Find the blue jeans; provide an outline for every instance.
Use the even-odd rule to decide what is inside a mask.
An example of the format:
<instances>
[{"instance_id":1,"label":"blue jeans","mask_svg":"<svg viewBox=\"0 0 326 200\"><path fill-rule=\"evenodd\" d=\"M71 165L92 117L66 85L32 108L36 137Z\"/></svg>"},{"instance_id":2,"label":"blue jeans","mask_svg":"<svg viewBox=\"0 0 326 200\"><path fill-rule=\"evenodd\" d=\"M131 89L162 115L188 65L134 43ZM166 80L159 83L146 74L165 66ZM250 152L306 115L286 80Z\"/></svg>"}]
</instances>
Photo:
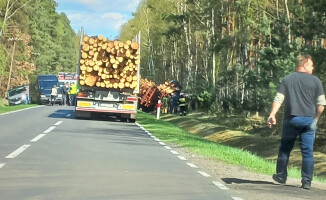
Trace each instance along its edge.
<instances>
[{"instance_id":1,"label":"blue jeans","mask_svg":"<svg viewBox=\"0 0 326 200\"><path fill-rule=\"evenodd\" d=\"M300 145L302 156L302 165L301 169L302 183L306 183L310 184L312 180L313 176L314 165L313 150L314 138L315 140L316 125L315 118L311 117L292 116L284 120L281 142L277 162L277 167L276 171L279 176L286 179L287 177L287 167L291 151L292 151L296 139L299 135Z\"/></svg>"}]
</instances>

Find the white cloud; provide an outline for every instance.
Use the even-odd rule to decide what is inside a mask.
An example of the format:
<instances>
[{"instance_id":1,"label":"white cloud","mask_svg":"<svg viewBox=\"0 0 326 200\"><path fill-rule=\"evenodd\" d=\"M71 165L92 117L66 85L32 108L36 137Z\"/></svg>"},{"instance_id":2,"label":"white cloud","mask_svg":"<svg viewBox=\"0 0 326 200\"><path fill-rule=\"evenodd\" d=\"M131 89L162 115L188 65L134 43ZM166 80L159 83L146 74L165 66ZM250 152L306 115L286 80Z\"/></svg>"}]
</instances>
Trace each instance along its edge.
<instances>
[{"instance_id":1,"label":"white cloud","mask_svg":"<svg viewBox=\"0 0 326 200\"><path fill-rule=\"evenodd\" d=\"M101 34L107 37L112 38L117 36L121 25L125 23L132 18L131 13L135 12L141 0L56 0L59 4L58 11L66 13L67 16L71 23L72 28L77 32L82 26L86 33L90 35L97 35Z\"/></svg>"},{"instance_id":2,"label":"white cloud","mask_svg":"<svg viewBox=\"0 0 326 200\"><path fill-rule=\"evenodd\" d=\"M69 14L67 15L68 19L72 21L76 20L80 20L83 19L83 15L79 13L75 13L77 14Z\"/></svg>"},{"instance_id":3,"label":"white cloud","mask_svg":"<svg viewBox=\"0 0 326 200\"><path fill-rule=\"evenodd\" d=\"M104 3L99 0L77 0L77 2L81 2L80 3L85 5L88 6L92 6L92 7L100 5L102 3Z\"/></svg>"},{"instance_id":4,"label":"white cloud","mask_svg":"<svg viewBox=\"0 0 326 200\"><path fill-rule=\"evenodd\" d=\"M120 20L124 18L124 17L121 13L109 12L111 13L107 13L103 14L101 18L103 19L107 19Z\"/></svg>"}]
</instances>

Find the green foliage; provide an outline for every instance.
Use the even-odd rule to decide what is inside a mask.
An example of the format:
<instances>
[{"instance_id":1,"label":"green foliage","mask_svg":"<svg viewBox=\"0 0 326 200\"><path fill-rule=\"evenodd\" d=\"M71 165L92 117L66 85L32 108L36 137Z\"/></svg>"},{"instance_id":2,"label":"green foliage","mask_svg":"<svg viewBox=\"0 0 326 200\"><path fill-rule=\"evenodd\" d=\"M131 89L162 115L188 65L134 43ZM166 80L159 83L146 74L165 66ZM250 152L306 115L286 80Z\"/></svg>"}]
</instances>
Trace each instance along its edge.
<instances>
[{"instance_id":1,"label":"green foliage","mask_svg":"<svg viewBox=\"0 0 326 200\"><path fill-rule=\"evenodd\" d=\"M309 0L297 1L273 2L266 0L257 0L249 1L245 0L233 1L199 0L179 0L171 1L165 0L159 1L143 0L134 15L135 17L125 24L121 30L121 36L131 38L139 29L142 33L142 53L141 72L143 77L148 77L159 84L168 79L178 80L187 91L195 96L204 95L210 100L204 103L204 99L200 96L198 100L201 108L207 112L223 111L229 113L258 113L262 116L268 115L272 101L279 85L284 76L296 70L295 62L297 55L303 52L312 54L316 67L315 72L325 83L326 55L324 38L326 27L325 23L326 0L318 1Z\"/></svg>"},{"instance_id":2,"label":"green foliage","mask_svg":"<svg viewBox=\"0 0 326 200\"><path fill-rule=\"evenodd\" d=\"M200 108L204 111L209 114L213 114L216 110L214 101L214 97L213 97L212 93L211 93L207 91L203 91L197 98L197 99L199 103Z\"/></svg>"},{"instance_id":3,"label":"green foliage","mask_svg":"<svg viewBox=\"0 0 326 200\"><path fill-rule=\"evenodd\" d=\"M38 73L55 74L59 71L64 71L71 72L75 71L76 67L77 54L75 48L75 39L76 35L70 26L70 22L64 13L58 14L55 10L57 3L52 0L34 0L26 10L29 15L30 34L32 35L32 43L34 48L34 52L40 53L35 60Z\"/></svg>"}]
</instances>

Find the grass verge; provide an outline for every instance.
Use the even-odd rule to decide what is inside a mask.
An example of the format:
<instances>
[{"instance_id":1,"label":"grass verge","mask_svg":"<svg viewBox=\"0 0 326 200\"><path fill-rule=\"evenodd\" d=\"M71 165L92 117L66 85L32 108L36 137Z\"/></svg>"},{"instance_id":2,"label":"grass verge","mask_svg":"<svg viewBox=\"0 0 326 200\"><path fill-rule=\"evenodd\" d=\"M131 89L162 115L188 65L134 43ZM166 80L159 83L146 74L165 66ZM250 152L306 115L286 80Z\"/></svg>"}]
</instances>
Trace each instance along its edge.
<instances>
[{"instance_id":1,"label":"grass verge","mask_svg":"<svg viewBox=\"0 0 326 200\"><path fill-rule=\"evenodd\" d=\"M20 110L26 108L38 106L39 105L33 104L26 104L28 105L23 104L22 105L10 106L0 106L0 114L3 113L13 111Z\"/></svg>"},{"instance_id":2,"label":"grass verge","mask_svg":"<svg viewBox=\"0 0 326 200\"><path fill-rule=\"evenodd\" d=\"M275 171L275 163L264 159L251 153L251 152L238 149L207 140L199 136L190 133L180 128L175 126L171 123L166 121L161 120L157 120L154 116L143 112L138 112L137 118L137 122L161 140L168 143L172 143L185 148L197 154L205 156L213 159L218 161L223 161L229 164L242 166L246 167L250 171L263 174L272 175ZM301 173L299 169L295 167L291 167L288 171L289 177L301 179ZM318 177L314 177L314 180L320 182L326 182L326 180Z\"/></svg>"}]
</instances>

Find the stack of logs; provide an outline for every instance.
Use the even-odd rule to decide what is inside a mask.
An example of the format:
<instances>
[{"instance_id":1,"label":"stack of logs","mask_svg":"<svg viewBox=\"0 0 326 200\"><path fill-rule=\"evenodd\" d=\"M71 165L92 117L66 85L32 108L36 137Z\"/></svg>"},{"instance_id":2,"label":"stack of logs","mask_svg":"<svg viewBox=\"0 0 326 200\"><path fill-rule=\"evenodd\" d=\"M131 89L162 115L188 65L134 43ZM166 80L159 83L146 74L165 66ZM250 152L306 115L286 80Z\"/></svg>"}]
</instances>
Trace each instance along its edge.
<instances>
[{"instance_id":1,"label":"stack of logs","mask_svg":"<svg viewBox=\"0 0 326 200\"><path fill-rule=\"evenodd\" d=\"M140 101L140 105L142 108L151 109L155 107L157 103L157 102L161 95L155 83L154 82L147 79L142 79L144 78L140 79L140 89L139 93Z\"/></svg>"},{"instance_id":2,"label":"stack of logs","mask_svg":"<svg viewBox=\"0 0 326 200\"><path fill-rule=\"evenodd\" d=\"M167 96L177 90L179 90L178 88L174 86L175 85L169 82L171 81L167 81L163 84L160 84L158 87L154 82L147 79L140 79L140 87L139 96L141 100L140 99L140 104L143 110L145 108L150 110L151 109L155 108L159 99L164 98L162 97Z\"/></svg>"},{"instance_id":3,"label":"stack of logs","mask_svg":"<svg viewBox=\"0 0 326 200\"><path fill-rule=\"evenodd\" d=\"M81 52L80 69L79 84L93 87L93 86L105 88L112 88L119 89L130 88L134 90L138 87L138 67L140 63L139 48L139 43L128 41L124 42L118 41L111 41L101 36L95 37L84 36L82 41Z\"/></svg>"},{"instance_id":4,"label":"stack of logs","mask_svg":"<svg viewBox=\"0 0 326 200\"><path fill-rule=\"evenodd\" d=\"M175 91L180 89L178 88L172 83L168 80L163 84L161 84L158 86L158 90L160 91L162 99L165 96L167 96L174 92Z\"/></svg>"}]
</instances>

